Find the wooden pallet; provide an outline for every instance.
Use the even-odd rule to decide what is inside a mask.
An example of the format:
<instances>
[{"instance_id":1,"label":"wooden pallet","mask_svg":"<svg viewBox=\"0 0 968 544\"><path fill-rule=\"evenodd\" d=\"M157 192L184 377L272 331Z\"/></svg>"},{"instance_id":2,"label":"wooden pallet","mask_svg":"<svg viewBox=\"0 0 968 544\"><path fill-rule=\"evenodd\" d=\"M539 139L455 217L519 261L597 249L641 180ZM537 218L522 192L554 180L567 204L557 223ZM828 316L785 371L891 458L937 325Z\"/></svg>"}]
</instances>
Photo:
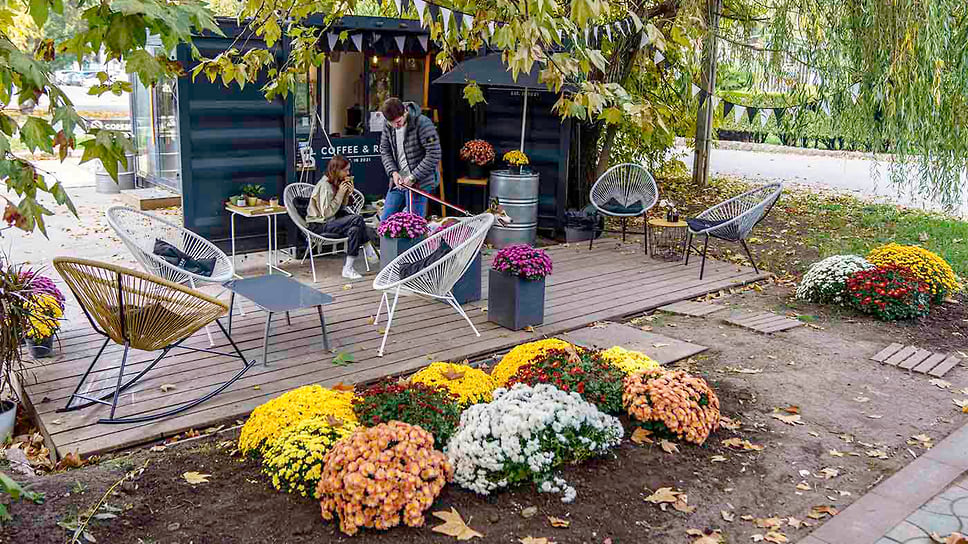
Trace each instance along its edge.
<instances>
[{"instance_id":1,"label":"wooden pallet","mask_svg":"<svg viewBox=\"0 0 968 544\"><path fill-rule=\"evenodd\" d=\"M701 302L687 301L683 301L668 305L658 308L659 311L675 314L696 317L703 317L721 310L726 309L721 305Z\"/></svg>"},{"instance_id":2,"label":"wooden pallet","mask_svg":"<svg viewBox=\"0 0 968 544\"><path fill-rule=\"evenodd\" d=\"M903 369L926 374L935 377L941 377L960 363L960 359L953 355L933 352L912 346L907 346L897 343L893 343L871 357L872 360Z\"/></svg>"},{"instance_id":3,"label":"wooden pallet","mask_svg":"<svg viewBox=\"0 0 968 544\"><path fill-rule=\"evenodd\" d=\"M783 331L805 325L801 321L769 312L757 312L753 313L743 312L733 312L723 320L728 323L756 331L762 333L771 333Z\"/></svg>"}]
</instances>

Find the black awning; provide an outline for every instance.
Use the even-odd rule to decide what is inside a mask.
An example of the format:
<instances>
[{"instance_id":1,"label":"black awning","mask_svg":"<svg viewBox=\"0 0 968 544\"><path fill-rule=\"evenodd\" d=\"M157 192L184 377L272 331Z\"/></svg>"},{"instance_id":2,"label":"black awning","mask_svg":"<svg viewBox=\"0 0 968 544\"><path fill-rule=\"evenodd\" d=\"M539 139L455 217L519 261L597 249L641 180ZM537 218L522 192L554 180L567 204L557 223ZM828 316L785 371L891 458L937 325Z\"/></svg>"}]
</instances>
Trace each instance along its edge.
<instances>
[{"instance_id":1,"label":"black awning","mask_svg":"<svg viewBox=\"0 0 968 544\"><path fill-rule=\"evenodd\" d=\"M546 85L538 82L539 67L536 63L530 72L523 72L519 73L516 80L512 78L512 73L504 62L500 53L493 53L488 55L471 58L460 63L432 83L437 84L466 84L472 80L483 86L493 86L515 88L523 88L547 90Z\"/></svg>"}]
</instances>

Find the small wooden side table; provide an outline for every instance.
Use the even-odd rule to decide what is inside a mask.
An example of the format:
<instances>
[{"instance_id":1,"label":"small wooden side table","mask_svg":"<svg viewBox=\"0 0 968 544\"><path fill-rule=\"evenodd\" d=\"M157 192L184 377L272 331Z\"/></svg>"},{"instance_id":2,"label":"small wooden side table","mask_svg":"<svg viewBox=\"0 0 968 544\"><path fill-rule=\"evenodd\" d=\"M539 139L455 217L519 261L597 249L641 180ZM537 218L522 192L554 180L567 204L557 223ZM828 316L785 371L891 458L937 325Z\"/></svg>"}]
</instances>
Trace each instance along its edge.
<instances>
[{"instance_id":1,"label":"small wooden side table","mask_svg":"<svg viewBox=\"0 0 968 544\"><path fill-rule=\"evenodd\" d=\"M479 178L459 177L457 180L457 197L458 205L461 205L460 194L461 185L480 187L483 193L483 207L481 211L482 212L488 208L488 178Z\"/></svg>"},{"instance_id":2,"label":"small wooden side table","mask_svg":"<svg viewBox=\"0 0 968 544\"><path fill-rule=\"evenodd\" d=\"M231 241L233 266L236 266L236 248L235 219L236 215L247 218L267 217L268 223L268 243L267 262L268 274L272 274L274 269L290 278L292 274L278 267L279 259L278 255L279 251L277 238L278 230L278 216L288 214L285 206L269 206L241 207L227 203L224 208L231 213ZM287 255L294 259L296 254Z\"/></svg>"},{"instance_id":3,"label":"small wooden side table","mask_svg":"<svg viewBox=\"0 0 968 544\"><path fill-rule=\"evenodd\" d=\"M688 227L686 221L670 222L660 218L649 218L648 222L650 229L650 244L652 257L670 261L682 260L685 256Z\"/></svg>"}]
</instances>

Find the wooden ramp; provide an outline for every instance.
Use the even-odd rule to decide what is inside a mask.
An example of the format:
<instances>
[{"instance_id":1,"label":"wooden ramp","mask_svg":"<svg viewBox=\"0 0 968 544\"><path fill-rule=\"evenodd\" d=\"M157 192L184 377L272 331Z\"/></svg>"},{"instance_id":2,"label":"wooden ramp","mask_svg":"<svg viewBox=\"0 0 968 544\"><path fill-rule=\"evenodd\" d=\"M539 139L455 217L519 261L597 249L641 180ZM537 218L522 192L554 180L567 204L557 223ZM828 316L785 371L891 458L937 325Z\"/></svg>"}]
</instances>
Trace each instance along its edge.
<instances>
[{"instance_id":1,"label":"wooden ramp","mask_svg":"<svg viewBox=\"0 0 968 544\"><path fill-rule=\"evenodd\" d=\"M63 333L58 357L35 369L35 378L25 389L28 404L35 410L51 451L60 457L73 450L83 455L110 451L171 436L191 428L203 429L217 422L245 417L253 408L290 389L309 384L359 383L410 372L438 360L460 361L493 354L530 339L560 334L602 320L611 320L768 277L745 267L709 260L703 281L699 279L699 264L664 263L644 256L634 243L617 250L615 243L600 243L591 252L583 245L549 247L555 273L547 279L545 321L535 332L513 332L486 321L487 272L491 256L484 256L484 300L464 306L482 335L476 338L464 320L446 304L410 297L400 301L383 358L376 356L385 322L371 324L381 296L371 288L372 275L344 290L347 281L329 276L314 285L336 299L325 310L329 338L335 351L353 354L355 361L346 367L332 364L333 354L322 351L318 318L314 310L293 313L291 327L281 318L274 320L269 355L270 367L258 365L227 390L202 405L170 419L142 424L112 425L96 423L110 408L99 406L58 414L103 341L86 322L75 321L75 327ZM120 398L117 416L131 416L174 406L197 397L234 374L239 369L239 360L205 353L183 351L169 356ZM247 315L234 317L233 337L250 360L261 357L264 314L247 304ZM88 394L108 392L117 381L121 348L111 343L95 370ZM152 353L132 352L124 376L134 375L152 359ZM209 347L204 329L188 340L189 345ZM217 351L230 350L224 338L213 327ZM304 267L289 267L307 284L308 261Z\"/></svg>"}]
</instances>

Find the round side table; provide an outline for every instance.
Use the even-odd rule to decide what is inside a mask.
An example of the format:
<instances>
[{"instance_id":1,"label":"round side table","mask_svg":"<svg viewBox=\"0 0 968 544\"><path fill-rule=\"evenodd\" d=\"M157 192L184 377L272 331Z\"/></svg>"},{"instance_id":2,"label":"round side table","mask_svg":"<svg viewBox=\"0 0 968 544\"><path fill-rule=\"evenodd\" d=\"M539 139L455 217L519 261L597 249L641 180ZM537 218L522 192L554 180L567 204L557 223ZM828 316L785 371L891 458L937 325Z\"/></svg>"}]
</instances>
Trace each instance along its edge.
<instances>
[{"instance_id":1,"label":"round side table","mask_svg":"<svg viewBox=\"0 0 968 544\"><path fill-rule=\"evenodd\" d=\"M683 260L685 254L688 226L685 221L671 222L661 218L649 218L648 222L650 229L650 239L651 257L669 261Z\"/></svg>"}]
</instances>

